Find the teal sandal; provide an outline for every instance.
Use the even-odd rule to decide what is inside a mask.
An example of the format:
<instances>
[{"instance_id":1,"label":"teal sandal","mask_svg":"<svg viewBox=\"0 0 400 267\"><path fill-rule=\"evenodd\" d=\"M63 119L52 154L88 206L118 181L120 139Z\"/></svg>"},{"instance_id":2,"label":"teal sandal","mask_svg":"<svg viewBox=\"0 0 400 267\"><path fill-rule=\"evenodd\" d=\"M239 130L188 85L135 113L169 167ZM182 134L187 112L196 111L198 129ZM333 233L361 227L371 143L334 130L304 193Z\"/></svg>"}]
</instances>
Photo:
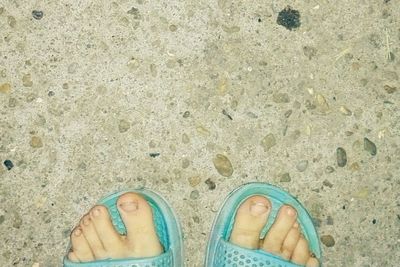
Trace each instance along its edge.
<instances>
[{"instance_id":1,"label":"teal sandal","mask_svg":"<svg viewBox=\"0 0 400 267\"><path fill-rule=\"evenodd\" d=\"M120 192L112 194L100 200L98 203L107 207L112 218L115 229L121 234L126 234L126 229L117 209L116 203L120 195L121 195L127 192L134 192L138 193L146 199L150 205L153 211L154 222L159 239L164 248L165 252L159 256L142 258L108 259L94 261L82 263L71 262L65 256L63 263L65 267L180 267L184 266L183 257L183 242L181 230L179 223L173 211L164 199L154 192L144 189L139 189Z\"/></svg>"},{"instance_id":2,"label":"teal sandal","mask_svg":"<svg viewBox=\"0 0 400 267\"><path fill-rule=\"evenodd\" d=\"M303 234L309 243L311 251L319 261L321 267L322 255L318 235L312 221L311 217L306 210L295 198L279 188L269 184L263 183L250 183L242 186L230 193L216 217L208 243L205 264L206 267L235 267L239 266L248 267L296 267L300 266L275 255L262 250L252 250L240 247L228 242L232 229L237 208L248 198L255 195L261 195L266 197L270 200L272 207L267 223L261 232L260 239L264 238L275 219L278 211L282 205L287 204L295 208L298 214L298 222L301 228Z\"/></svg>"}]
</instances>

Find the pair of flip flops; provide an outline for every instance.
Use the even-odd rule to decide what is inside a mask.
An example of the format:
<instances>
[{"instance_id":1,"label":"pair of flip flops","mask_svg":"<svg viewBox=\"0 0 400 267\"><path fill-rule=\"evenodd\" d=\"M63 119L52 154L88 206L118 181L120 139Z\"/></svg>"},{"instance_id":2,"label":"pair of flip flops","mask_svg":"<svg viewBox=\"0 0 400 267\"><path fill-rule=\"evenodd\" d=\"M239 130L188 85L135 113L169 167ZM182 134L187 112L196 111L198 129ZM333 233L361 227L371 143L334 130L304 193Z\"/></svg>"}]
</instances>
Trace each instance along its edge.
<instances>
[{"instance_id":1,"label":"pair of flip flops","mask_svg":"<svg viewBox=\"0 0 400 267\"><path fill-rule=\"evenodd\" d=\"M297 211L299 224L303 234L309 243L310 249L321 262L321 250L318 236L310 216L302 205L291 195L277 187L264 183L249 183L238 188L229 194L215 219L208 243L205 263L205 267L235 267L239 266L250 267L296 267L301 266L262 250L251 250L237 246L228 242L233 227L235 215L238 208L247 198L256 195L265 196L271 201L272 207L267 223L261 233L260 238L264 237L274 221L281 206L286 204L294 207ZM149 189L130 190L139 193L147 200L153 211L153 216L158 236L165 250L163 254L155 257L116 259L107 259L81 263L72 262L64 257L64 267L180 267L184 266L183 242L181 229L178 221L173 211L164 199ZM126 230L115 203L121 195L129 191L124 191L113 194L99 201L99 204L107 206L115 228L121 234L126 234Z\"/></svg>"}]
</instances>

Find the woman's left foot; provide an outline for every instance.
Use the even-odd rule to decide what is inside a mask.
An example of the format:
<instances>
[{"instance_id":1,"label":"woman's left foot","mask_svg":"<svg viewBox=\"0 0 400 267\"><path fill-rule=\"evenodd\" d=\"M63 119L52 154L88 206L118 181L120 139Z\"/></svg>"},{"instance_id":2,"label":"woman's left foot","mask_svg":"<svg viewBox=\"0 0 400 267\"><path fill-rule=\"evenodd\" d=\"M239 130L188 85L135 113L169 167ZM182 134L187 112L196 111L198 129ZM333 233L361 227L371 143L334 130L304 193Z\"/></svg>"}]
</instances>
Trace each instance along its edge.
<instances>
[{"instance_id":1,"label":"woman's left foot","mask_svg":"<svg viewBox=\"0 0 400 267\"><path fill-rule=\"evenodd\" d=\"M110 215L106 207L99 205L94 206L87 214L82 217L78 226L71 232L71 240L72 248L68 255L68 259L74 262L85 262L110 258L114 259L118 259L130 257L150 257L159 255L163 253L163 248L157 235L153 221L152 209L145 199L138 194L130 192L120 196L117 202L117 206L127 230L127 235L120 235L115 229L111 221Z\"/></svg>"}]
</instances>

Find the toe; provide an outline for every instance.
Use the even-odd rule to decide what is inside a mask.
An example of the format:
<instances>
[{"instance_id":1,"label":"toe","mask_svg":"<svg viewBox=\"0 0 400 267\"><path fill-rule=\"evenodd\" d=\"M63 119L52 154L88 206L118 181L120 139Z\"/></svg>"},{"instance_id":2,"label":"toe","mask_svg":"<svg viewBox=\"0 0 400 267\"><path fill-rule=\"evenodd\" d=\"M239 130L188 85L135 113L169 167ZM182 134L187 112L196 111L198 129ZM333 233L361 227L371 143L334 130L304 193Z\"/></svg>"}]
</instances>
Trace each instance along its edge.
<instances>
[{"instance_id":1,"label":"toe","mask_svg":"<svg viewBox=\"0 0 400 267\"><path fill-rule=\"evenodd\" d=\"M310 258L310 254L308 246L308 243L305 238L301 237L298 242L292 256L291 260L295 263L301 265L305 265L309 259Z\"/></svg>"},{"instance_id":2,"label":"toe","mask_svg":"<svg viewBox=\"0 0 400 267\"><path fill-rule=\"evenodd\" d=\"M87 241L95 258L95 259L99 259L106 258L107 256L106 252L100 239L96 231L94 224L91 219L89 215L85 215L81 220L80 224L83 234Z\"/></svg>"},{"instance_id":3,"label":"toe","mask_svg":"<svg viewBox=\"0 0 400 267\"><path fill-rule=\"evenodd\" d=\"M71 234L71 240L73 255L73 257L77 257L73 259L70 258L70 260L75 261L82 261L82 262L94 260L94 257L91 250L89 245L88 242L83 234L81 227L77 227Z\"/></svg>"},{"instance_id":4,"label":"toe","mask_svg":"<svg viewBox=\"0 0 400 267\"><path fill-rule=\"evenodd\" d=\"M295 249L300 237L300 232L298 228L299 227L292 227L292 228L289 232L284 241L281 249L282 253L282 257L286 259L290 259Z\"/></svg>"},{"instance_id":5,"label":"toe","mask_svg":"<svg viewBox=\"0 0 400 267\"><path fill-rule=\"evenodd\" d=\"M68 253L68 259L73 262L79 262L79 259L73 251L72 251Z\"/></svg>"},{"instance_id":6,"label":"toe","mask_svg":"<svg viewBox=\"0 0 400 267\"><path fill-rule=\"evenodd\" d=\"M99 205L92 208L89 214L99 238L105 249L105 250L109 251L118 250L118 248L122 247L122 240L120 235L118 234L113 225L108 211L106 207Z\"/></svg>"},{"instance_id":7,"label":"toe","mask_svg":"<svg viewBox=\"0 0 400 267\"><path fill-rule=\"evenodd\" d=\"M149 257L158 255L162 253L163 249L159 241L154 224L152 209L146 200L138 194L130 192L124 194L119 198L117 203L120 214L127 230L127 244L132 247L134 253L142 256L143 257Z\"/></svg>"},{"instance_id":8,"label":"toe","mask_svg":"<svg viewBox=\"0 0 400 267\"><path fill-rule=\"evenodd\" d=\"M266 224L271 205L269 201L264 197L260 196L252 196L242 203L238 209L236 213L234 225L232 231L229 242L245 248L254 249L258 248L260 239L260 233L265 224Z\"/></svg>"},{"instance_id":9,"label":"toe","mask_svg":"<svg viewBox=\"0 0 400 267\"><path fill-rule=\"evenodd\" d=\"M279 254L281 253L281 249L286 238L286 237L296 221L297 214L294 208L287 205L283 205L280 210L275 221L268 232L264 240L263 245L263 249L269 252Z\"/></svg>"},{"instance_id":10,"label":"toe","mask_svg":"<svg viewBox=\"0 0 400 267\"><path fill-rule=\"evenodd\" d=\"M317 259L313 257L310 257L306 264L306 267L319 267L319 263Z\"/></svg>"}]
</instances>

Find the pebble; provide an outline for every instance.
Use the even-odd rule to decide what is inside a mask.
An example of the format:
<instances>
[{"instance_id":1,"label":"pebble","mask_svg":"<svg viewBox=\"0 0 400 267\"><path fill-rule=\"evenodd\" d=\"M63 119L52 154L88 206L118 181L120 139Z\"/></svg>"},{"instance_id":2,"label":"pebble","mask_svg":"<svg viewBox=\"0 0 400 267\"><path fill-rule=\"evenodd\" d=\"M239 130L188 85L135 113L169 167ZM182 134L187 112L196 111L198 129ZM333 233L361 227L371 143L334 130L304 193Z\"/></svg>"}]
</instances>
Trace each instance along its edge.
<instances>
[{"instance_id":1,"label":"pebble","mask_svg":"<svg viewBox=\"0 0 400 267\"><path fill-rule=\"evenodd\" d=\"M347 116L351 116L352 114L352 113L347 107L343 106L340 107L340 112L345 115Z\"/></svg>"},{"instance_id":2,"label":"pebble","mask_svg":"<svg viewBox=\"0 0 400 267\"><path fill-rule=\"evenodd\" d=\"M274 134L270 133L265 136L261 142L262 147L263 145L264 151L268 151L269 150L274 146L276 145L276 140Z\"/></svg>"},{"instance_id":3,"label":"pebble","mask_svg":"<svg viewBox=\"0 0 400 267\"><path fill-rule=\"evenodd\" d=\"M301 23L300 22L300 15L299 11L293 9L289 6L286 7L286 8L279 12L277 20L277 24L282 26L289 30L292 30L296 28L300 27Z\"/></svg>"},{"instance_id":4,"label":"pebble","mask_svg":"<svg viewBox=\"0 0 400 267\"><path fill-rule=\"evenodd\" d=\"M43 11L33 10L32 13L33 18L38 20L42 19L43 15Z\"/></svg>"},{"instance_id":5,"label":"pebble","mask_svg":"<svg viewBox=\"0 0 400 267\"><path fill-rule=\"evenodd\" d=\"M217 154L213 161L214 166L220 175L227 177L228 177L232 176L233 172L233 167L229 159L225 156L221 154Z\"/></svg>"},{"instance_id":6,"label":"pebble","mask_svg":"<svg viewBox=\"0 0 400 267\"><path fill-rule=\"evenodd\" d=\"M327 113L329 110L329 106L324 96L320 94L316 94L316 104L319 109L322 113Z\"/></svg>"},{"instance_id":7,"label":"pebble","mask_svg":"<svg viewBox=\"0 0 400 267\"><path fill-rule=\"evenodd\" d=\"M286 103L290 102L290 101L289 97L287 93L274 93L273 96L273 102L278 103Z\"/></svg>"},{"instance_id":8,"label":"pebble","mask_svg":"<svg viewBox=\"0 0 400 267\"><path fill-rule=\"evenodd\" d=\"M280 182L290 182L291 180L290 174L289 173L285 173L281 175Z\"/></svg>"},{"instance_id":9,"label":"pebble","mask_svg":"<svg viewBox=\"0 0 400 267\"><path fill-rule=\"evenodd\" d=\"M16 24L16 19L12 16L8 16L7 20L8 18L8 23L11 28L14 28Z\"/></svg>"},{"instance_id":10,"label":"pebble","mask_svg":"<svg viewBox=\"0 0 400 267\"><path fill-rule=\"evenodd\" d=\"M185 158L182 160L182 168L185 169L189 167L190 163L189 159Z\"/></svg>"},{"instance_id":11,"label":"pebble","mask_svg":"<svg viewBox=\"0 0 400 267\"><path fill-rule=\"evenodd\" d=\"M368 152L373 156L375 156L377 153L377 149L375 144L367 138L364 138L364 150Z\"/></svg>"},{"instance_id":12,"label":"pebble","mask_svg":"<svg viewBox=\"0 0 400 267\"><path fill-rule=\"evenodd\" d=\"M208 187L209 190L213 190L217 187L216 186L215 182L210 179L212 178L208 178L205 182L205 183Z\"/></svg>"},{"instance_id":13,"label":"pebble","mask_svg":"<svg viewBox=\"0 0 400 267\"><path fill-rule=\"evenodd\" d=\"M11 85L9 83L5 83L1 85L0 86L0 93L6 94L10 93L11 89Z\"/></svg>"},{"instance_id":14,"label":"pebble","mask_svg":"<svg viewBox=\"0 0 400 267\"><path fill-rule=\"evenodd\" d=\"M185 111L183 115L183 118L188 118L190 116L190 112L189 111Z\"/></svg>"},{"instance_id":15,"label":"pebble","mask_svg":"<svg viewBox=\"0 0 400 267\"><path fill-rule=\"evenodd\" d=\"M189 136L185 133L183 133L182 136L182 141L184 144L188 144L190 141Z\"/></svg>"},{"instance_id":16,"label":"pebble","mask_svg":"<svg viewBox=\"0 0 400 267\"><path fill-rule=\"evenodd\" d=\"M347 157L346 152L343 148L339 147L339 149L338 147L336 151L337 153L337 163L339 167L344 167L347 163Z\"/></svg>"},{"instance_id":17,"label":"pebble","mask_svg":"<svg viewBox=\"0 0 400 267\"><path fill-rule=\"evenodd\" d=\"M287 118L289 118L291 116L292 112L292 110L289 110L285 112L284 116Z\"/></svg>"},{"instance_id":18,"label":"pebble","mask_svg":"<svg viewBox=\"0 0 400 267\"><path fill-rule=\"evenodd\" d=\"M7 159L8 160L6 160L3 162L7 169L7 170L11 170L14 166L13 162L12 161Z\"/></svg>"},{"instance_id":19,"label":"pebble","mask_svg":"<svg viewBox=\"0 0 400 267\"><path fill-rule=\"evenodd\" d=\"M190 186L194 187L198 185L199 183L200 185L201 180L200 176L192 176L194 177L189 177L188 179Z\"/></svg>"},{"instance_id":20,"label":"pebble","mask_svg":"<svg viewBox=\"0 0 400 267\"><path fill-rule=\"evenodd\" d=\"M1 215L0 218L0 224L2 224L5 220L5 216L3 215Z\"/></svg>"},{"instance_id":21,"label":"pebble","mask_svg":"<svg viewBox=\"0 0 400 267\"><path fill-rule=\"evenodd\" d=\"M296 166L297 170L300 172L302 172L306 170L308 166L308 160L303 160L299 162L298 163Z\"/></svg>"},{"instance_id":22,"label":"pebble","mask_svg":"<svg viewBox=\"0 0 400 267\"><path fill-rule=\"evenodd\" d=\"M134 7L132 7L127 13L134 16L132 17L137 20L140 20L142 17L138 9Z\"/></svg>"},{"instance_id":23,"label":"pebble","mask_svg":"<svg viewBox=\"0 0 400 267\"><path fill-rule=\"evenodd\" d=\"M330 235L322 235L321 238L320 237L322 243L327 247L333 247L335 245L335 241L333 237Z\"/></svg>"},{"instance_id":24,"label":"pebble","mask_svg":"<svg viewBox=\"0 0 400 267\"><path fill-rule=\"evenodd\" d=\"M33 83L31 79L31 74L25 74L22 79L23 86L28 87L32 87Z\"/></svg>"},{"instance_id":25,"label":"pebble","mask_svg":"<svg viewBox=\"0 0 400 267\"><path fill-rule=\"evenodd\" d=\"M34 148L39 148L43 147L43 143L41 138L37 136L32 136L30 143L30 146Z\"/></svg>"},{"instance_id":26,"label":"pebble","mask_svg":"<svg viewBox=\"0 0 400 267\"><path fill-rule=\"evenodd\" d=\"M131 125L130 124L128 121L122 119L122 120L119 121L119 123L118 128L120 133L123 133L129 130Z\"/></svg>"},{"instance_id":27,"label":"pebble","mask_svg":"<svg viewBox=\"0 0 400 267\"><path fill-rule=\"evenodd\" d=\"M169 30L172 32L175 32L177 30L177 26L172 24L172 25L169 26Z\"/></svg>"},{"instance_id":28,"label":"pebble","mask_svg":"<svg viewBox=\"0 0 400 267\"><path fill-rule=\"evenodd\" d=\"M154 153L149 153L149 156L153 158L155 158L161 155L159 154L161 153L156 152Z\"/></svg>"},{"instance_id":29,"label":"pebble","mask_svg":"<svg viewBox=\"0 0 400 267\"><path fill-rule=\"evenodd\" d=\"M331 166L327 166L325 170L327 174L328 173L332 173L336 170Z\"/></svg>"},{"instance_id":30,"label":"pebble","mask_svg":"<svg viewBox=\"0 0 400 267\"><path fill-rule=\"evenodd\" d=\"M193 190L190 194L190 198L194 200L199 198L200 195L198 190Z\"/></svg>"},{"instance_id":31,"label":"pebble","mask_svg":"<svg viewBox=\"0 0 400 267\"><path fill-rule=\"evenodd\" d=\"M327 180L324 180L323 183L323 185L328 187L331 188L333 187L333 184Z\"/></svg>"},{"instance_id":32,"label":"pebble","mask_svg":"<svg viewBox=\"0 0 400 267\"><path fill-rule=\"evenodd\" d=\"M397 88L396 87L392 87L388 85L386 85L385 84L384 89L388 94L392 94L397 91Z\"/></svg>"}]
</instances>

